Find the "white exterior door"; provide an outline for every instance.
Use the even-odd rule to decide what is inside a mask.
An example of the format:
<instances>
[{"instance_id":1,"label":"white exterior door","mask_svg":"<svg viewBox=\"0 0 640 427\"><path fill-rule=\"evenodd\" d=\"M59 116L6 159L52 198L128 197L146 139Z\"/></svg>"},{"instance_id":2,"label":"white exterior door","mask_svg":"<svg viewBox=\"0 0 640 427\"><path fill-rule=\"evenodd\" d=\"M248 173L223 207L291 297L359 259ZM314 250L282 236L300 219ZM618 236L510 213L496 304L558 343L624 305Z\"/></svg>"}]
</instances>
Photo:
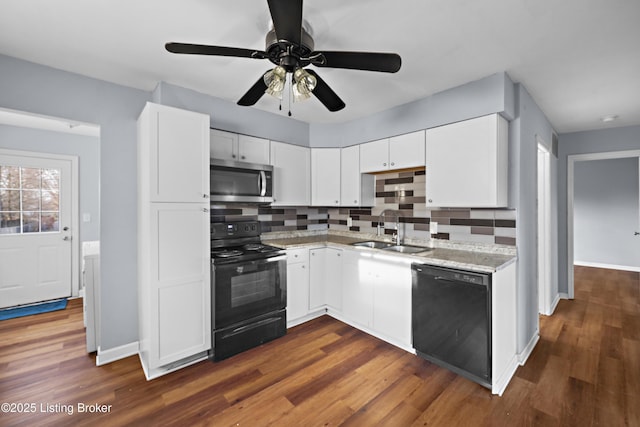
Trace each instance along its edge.
<instances>
[{"instance_id":1,"label":"white exterior door","mask_svg":"<svg viewBox=\"0 0 640 427\"><path fill-rule=\"evenodd\" d=\"M71 161L66 160L4 154L0 154L0 308L33 303L70 296L72 289L72 245L71 220L72 216Z\"/></svg>"}]
</instances>

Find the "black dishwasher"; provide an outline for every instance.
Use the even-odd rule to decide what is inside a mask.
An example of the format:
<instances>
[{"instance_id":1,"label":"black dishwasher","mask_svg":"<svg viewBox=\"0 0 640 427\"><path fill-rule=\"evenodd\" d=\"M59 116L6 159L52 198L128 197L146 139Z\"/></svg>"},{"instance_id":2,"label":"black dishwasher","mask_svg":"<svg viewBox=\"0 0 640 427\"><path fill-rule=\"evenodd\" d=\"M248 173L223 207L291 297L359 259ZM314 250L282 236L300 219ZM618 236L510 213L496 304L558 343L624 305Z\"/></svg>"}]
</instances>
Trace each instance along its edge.
<instances>
[{"instance_id":1,"label":"black dishwasher","mask_svg":"<svg viewBox=\"0 0 640 427\"><path fill-rule=\"evenodd\" d=\"M491 388L491 275L414 263L412 267L412 321L413 345L418 355L486 387Z\"/></svg>"}]
</instances>

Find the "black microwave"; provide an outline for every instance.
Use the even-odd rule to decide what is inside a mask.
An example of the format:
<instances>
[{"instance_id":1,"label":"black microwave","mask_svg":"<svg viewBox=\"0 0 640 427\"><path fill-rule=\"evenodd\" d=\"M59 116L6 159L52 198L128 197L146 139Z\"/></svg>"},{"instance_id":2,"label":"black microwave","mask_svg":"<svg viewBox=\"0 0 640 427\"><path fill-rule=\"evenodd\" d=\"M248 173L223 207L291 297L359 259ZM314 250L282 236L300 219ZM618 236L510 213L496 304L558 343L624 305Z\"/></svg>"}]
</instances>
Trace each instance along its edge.
<instances>
[{"instance_id":1,"label":"black microwave","mask_svg":"<svg viewBox=\"0 0 640 427\"><path fill-rule=\"evenodd\" d=\"M219 202L269 203L273 202L273 167L269 165L265 165L231 161L227 160L211 159L210 164L210 189L211 201Z\"/></svg>"}]
</instances>

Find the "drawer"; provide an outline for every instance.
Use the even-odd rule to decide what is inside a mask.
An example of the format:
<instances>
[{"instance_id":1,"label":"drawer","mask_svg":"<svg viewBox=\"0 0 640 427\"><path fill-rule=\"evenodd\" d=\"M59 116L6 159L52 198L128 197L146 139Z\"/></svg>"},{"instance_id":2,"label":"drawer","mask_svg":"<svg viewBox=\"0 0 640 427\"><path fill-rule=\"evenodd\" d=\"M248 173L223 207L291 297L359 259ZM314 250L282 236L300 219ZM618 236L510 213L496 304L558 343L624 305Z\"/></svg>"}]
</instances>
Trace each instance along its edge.
<instances>
[{"instance_id":1,"label":"drawer","mask_svg":"<svg viewBox=\"0 0 640 427\"><path fill-rule=\"evenodd\" d=\"M287 250L287 263L290 264L300 263L309 261L309 248L302 248L300 249L291 249Z\"/></svg>"}]
</instances>

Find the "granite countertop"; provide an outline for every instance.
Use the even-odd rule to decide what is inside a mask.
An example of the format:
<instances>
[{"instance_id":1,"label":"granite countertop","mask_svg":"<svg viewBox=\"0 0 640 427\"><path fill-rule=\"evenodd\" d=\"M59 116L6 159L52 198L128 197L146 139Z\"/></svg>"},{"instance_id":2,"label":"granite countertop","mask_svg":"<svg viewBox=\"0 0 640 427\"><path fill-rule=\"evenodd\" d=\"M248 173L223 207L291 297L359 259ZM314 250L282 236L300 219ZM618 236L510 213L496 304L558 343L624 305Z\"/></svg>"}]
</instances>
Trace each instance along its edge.
<instances>
[{"instance_id":1,"label":"granite countertop","mask_svg":"<svg viewBox=\"0 0 640 427\"><path fill-rule=\"evenodd\" d=\"M409 254L392 252L376 249L352 246L353 243L370 240L385 241L390 242L388 238L363 233L323 231L325 232L297 232L265 233L262 240L267 244L285 249L295 249L307 247L332 246L351 250L366 251L398 257L416 262L437 266L461 269L486 273L492 273L507 266L516 260L516 248L500 245L459 244L432 240L427 242L411 240L404 243L408 245L425 247L425 252Z\"/></svg>"}]
</instances>

